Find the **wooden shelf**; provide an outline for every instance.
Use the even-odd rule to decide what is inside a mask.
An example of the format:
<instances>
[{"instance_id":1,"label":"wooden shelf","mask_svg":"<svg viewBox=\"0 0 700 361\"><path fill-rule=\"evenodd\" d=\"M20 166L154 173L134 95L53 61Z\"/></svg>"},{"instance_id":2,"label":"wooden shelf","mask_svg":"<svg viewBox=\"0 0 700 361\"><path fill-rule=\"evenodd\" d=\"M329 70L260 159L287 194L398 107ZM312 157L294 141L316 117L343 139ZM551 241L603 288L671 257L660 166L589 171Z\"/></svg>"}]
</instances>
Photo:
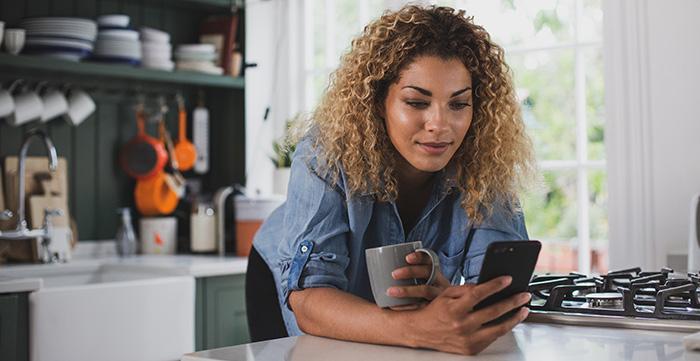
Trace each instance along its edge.
<instances>
[{"instance_id":1,"label":"wooden shelf","mask_svg":"<svg viewBox=\"0 0 700 361\"><path fill-rule=\"evenodd\" d=\"M165 71L114 64L107 64L87 62L74 62L38 56L20 55L15 56L2 53L0 57L0 68L6 73L8 69L31 71L49 72L55 74L63 74L71 76L92 77L133 80L164 83L238 89L244 89L244 79L240 77L233 77L222 75L214 75L189 71Z\"/></svg>"}]
</instances>

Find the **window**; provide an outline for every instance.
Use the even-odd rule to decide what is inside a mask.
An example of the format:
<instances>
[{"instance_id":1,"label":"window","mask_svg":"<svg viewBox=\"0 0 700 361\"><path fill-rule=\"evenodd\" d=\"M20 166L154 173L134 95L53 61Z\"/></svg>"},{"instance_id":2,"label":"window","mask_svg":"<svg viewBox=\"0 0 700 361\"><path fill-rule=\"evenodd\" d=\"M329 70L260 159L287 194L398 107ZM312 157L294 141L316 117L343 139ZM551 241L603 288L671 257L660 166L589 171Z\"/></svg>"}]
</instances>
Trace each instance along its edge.
<instances>
[{"instance_id":1,"label":"window","mask_svg":"<svg viewBox=\"0 0 700 361\"><path fill-rule=\"evenodd\" d=\"M602 40L602 0L445 0L428 2L463 9L490 32L495 42L505 48L507 61L513 71L515 85L521 102L524 120L534 145L542 176L542 185L522 197L530 237L543 241L543 250L537 268L537 272L607 272L607 195L604 140ZM337 67L341 54L348 50L352 39L369 20L378 16L388 6L397 7L397 1L383 0L304 0L305 21L304 72L305 110L312 110L327 85L329 73Z\"/></svg>"}]
</instances>

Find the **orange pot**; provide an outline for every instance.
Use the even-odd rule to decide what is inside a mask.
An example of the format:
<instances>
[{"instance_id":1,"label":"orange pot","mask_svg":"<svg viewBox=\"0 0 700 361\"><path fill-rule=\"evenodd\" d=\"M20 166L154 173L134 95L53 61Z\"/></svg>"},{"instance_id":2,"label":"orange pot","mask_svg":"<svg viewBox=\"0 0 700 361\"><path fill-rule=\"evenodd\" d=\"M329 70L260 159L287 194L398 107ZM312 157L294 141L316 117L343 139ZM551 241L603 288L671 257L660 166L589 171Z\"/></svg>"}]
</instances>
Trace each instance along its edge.
<instances>
[{"instance_id":1,"label":"orange pot","mask_svg":"<svg viewBox=\"0 0 700 361\"><path fill-rule=\"evenodd\" d=\"M172 213L177 206L179 198L177 193L173 188L173 180L168 178L172 176L163 172L159 172L154 176L150 178L142 180L138 180L135 189L135 201L137 208L142 215L147 216L152 216L168 214Z\"/></svg>"}]
</instances>

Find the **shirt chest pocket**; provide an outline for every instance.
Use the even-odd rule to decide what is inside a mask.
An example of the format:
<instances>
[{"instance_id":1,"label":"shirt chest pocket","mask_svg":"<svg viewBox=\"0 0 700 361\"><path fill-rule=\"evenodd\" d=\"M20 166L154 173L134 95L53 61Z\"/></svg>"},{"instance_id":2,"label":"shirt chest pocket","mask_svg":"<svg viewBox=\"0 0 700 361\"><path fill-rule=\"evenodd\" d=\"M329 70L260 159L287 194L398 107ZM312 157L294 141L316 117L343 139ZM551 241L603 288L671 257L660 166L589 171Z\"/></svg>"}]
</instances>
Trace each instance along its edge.
<instances>
[{"instance_id":1,"label":"shirt chest pocket","mask_svg":"<svg viewBox=\"0 0 700 361\"><path fill-rule=\"evenodd\" d=\"M443 274L452 284L458 284L461 279L461 264L464 258L465 249L461 248L460 250L454 251L444 248L446 249L439 249L437 253L440 260L440 267Z\"/></svg>"}]
</instances>

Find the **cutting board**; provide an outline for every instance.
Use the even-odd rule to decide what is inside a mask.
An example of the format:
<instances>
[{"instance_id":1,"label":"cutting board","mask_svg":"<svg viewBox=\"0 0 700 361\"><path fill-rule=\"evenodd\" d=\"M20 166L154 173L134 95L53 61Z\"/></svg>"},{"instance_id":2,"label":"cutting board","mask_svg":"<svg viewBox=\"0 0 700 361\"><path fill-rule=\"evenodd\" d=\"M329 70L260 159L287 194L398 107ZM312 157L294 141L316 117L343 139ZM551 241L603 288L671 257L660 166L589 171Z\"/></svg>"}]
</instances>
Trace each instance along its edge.
<instances>
[{"instance_id":1,"label":"cutting board","mask_svg":"<svg viewBox=\"0 0 700 361\"><path fill-rule=\"evenodd\" d=\"M5 184L5 207L17 214L18 202L17 198L18 194L18 159L15 155L5 158L4 180ZM41 185L36 180L35 175L38 173L48 173L48 157L27 157L25 165L26 167L25 178L26 202L31 195L44 195L45 193ZM57 194L68 199L67 162L65 158L59 157L58 162L57 169L52 175L49 188L51 194ZM7 229L7 224L11 224L10 228L13 228L17 221L16 216L11 221L0 224L0 228Z\"/></svg>"},{"instance_id":2,"label":"cutting board","mask_svg":"<svg viewBox=\"0 0 700 361\"><path fill-rule=\"evenodd\" d=\"M36 181L42 184L44 195L33 195L29 197L29 214L32 228L37 229L43 226L44 215L46 209L55 209L60 210L63 214L51 217L52 225L56 227L70 227L70 217L67 200L65 196L56 194L51 192L51 176L47 173L37 173Z\"/></svg>"}]
</instances>

